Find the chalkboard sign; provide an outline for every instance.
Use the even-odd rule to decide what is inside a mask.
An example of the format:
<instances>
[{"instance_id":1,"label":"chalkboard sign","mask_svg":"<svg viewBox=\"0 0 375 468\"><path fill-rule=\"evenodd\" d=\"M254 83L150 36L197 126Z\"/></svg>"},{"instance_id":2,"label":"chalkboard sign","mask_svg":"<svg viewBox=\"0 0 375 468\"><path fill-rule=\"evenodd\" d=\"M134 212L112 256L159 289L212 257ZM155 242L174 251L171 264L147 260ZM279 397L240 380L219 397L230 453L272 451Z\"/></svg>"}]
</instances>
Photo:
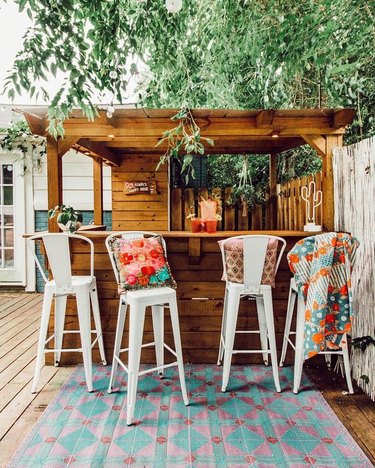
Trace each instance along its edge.
<instances>
[{"instance_id":1,"label":"chalkboard sign","mask_svg":"<svg viewBox=\"0 0 375 468\"><path fill-rule=\"evenodd\" d=\"M124 186L124 193L127 195L143 194L144 193L152 195L157 194L157 182L154 180L149 180L147 181L125 181Z\"/></svg>"}]
</instances>

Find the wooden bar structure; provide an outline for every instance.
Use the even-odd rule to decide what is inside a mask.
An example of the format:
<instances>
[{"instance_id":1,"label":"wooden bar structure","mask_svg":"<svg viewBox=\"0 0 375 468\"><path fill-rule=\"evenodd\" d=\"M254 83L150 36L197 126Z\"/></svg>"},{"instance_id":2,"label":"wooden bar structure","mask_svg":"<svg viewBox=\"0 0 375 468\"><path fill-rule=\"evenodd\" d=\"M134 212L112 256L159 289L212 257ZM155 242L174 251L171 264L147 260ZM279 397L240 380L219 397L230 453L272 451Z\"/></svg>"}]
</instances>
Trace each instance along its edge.
<instances>
[{"instance_id":1,"label":"wooden bar structure","mask_svg":"<svg viewBox=\"0 0 375 468\"><path fill-rule=\"evenodd\" d=\"M224 218L216 234L191 233L189 224L183 221L191 206L198 209L193 190L171 189L169 183L169 169L166 164L156 171L160 155L166 151L166 145L156 146L165 131L173 128L177 124L170 119L178 109L139 109L119 107L112 118L107 117L105 111L100 111L94 121L88 121L80 111L74 111L64 125L65 134L63 139L54 140L47 132L47 108L29 108L23 111L33 133L47 137L48 190L49 208L63 202L62 183L62 157L71 147L93 158L94 197L93 202L95 223L101 224L103 219L102 180L102 164L112 165L112 231L137 230L160 232L166 239L170 265L177 283L183 348L186 360L192 362L216 362L223 304L224 284L221 280L222 266L217 241L236 234L258 233L264 217L263 207L256 207L249 216L239 217L231 203L231 188L224 189L222 197ZM251 110L205 109L193 109L192 114L203 136L214 140L214 146L207 145L206 154L268 154L270 174L267 232L287 238L287 251L302 237L309 234L299 230L304 217L300 196L301 181L292 181L283 187L285 197L277 197L280 187L276 181L277 154L309 143L323 159L322 176L319 180L323 193L323 209L319 217L325 231L334 229L332 153L334 147L341 146L346 126L352 122L355 113L354 109ZM118 305L117 287L104 243L108 232L84 230L83 234L91 238L95 245L95 274L97 278L105 343L108 358L112 355ZM284 325L290 273L284 256L276 281L276 287L273 293L277 341L280 347ZM88 269L88 255L79 244L73 248L72 261L74 274L85 274ZM238 328L256 325L254 301L242 301ZM67 325L75 328L77 320L74 301L69 301ZM234 362L258 362L258 355L237 355ZM148 315L145 327L145 340L152 337L151 319ZM66 363L76 363L81 356L71 354L63 356ZM146 349L143 358L146 362L154 359L153 350ZM166 323L166 342L171 340L170 324ZM49 224L49 231L57 231L56 223L54 219ZM131 195L125 191L126 183L135 190ZM140 181L145 191L134 189ZM199 193L206 197L207 191L203 189ZM250 348L258 344L249 342ZM245 340L244 335L240 335L239 340ZM232 231L236 225L239 231Z\"/></svg>"}]
</instances>

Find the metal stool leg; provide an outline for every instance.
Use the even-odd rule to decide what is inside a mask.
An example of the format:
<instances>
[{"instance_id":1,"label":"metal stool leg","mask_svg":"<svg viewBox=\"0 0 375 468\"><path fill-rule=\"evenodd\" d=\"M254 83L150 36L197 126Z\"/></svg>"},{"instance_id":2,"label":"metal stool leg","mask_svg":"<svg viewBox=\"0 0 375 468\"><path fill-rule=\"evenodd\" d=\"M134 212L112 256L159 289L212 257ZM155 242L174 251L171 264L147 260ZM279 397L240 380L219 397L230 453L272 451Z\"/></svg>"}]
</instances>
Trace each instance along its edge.
<instances>
[{"instance_id":1,"label":"metal stool leg","mask_svg":"<svg viewBox=\"0 0 375 468\"><path fill-rule=\"evenodd\" d=\"M63 337L65 318L67 299L67 295L63 295L61 296L55 296L55 326L54 324L55 329L55 333L54 348L57 350L54 354L55 366L58 366L60 364L63 341Z\"/></svg>"},{"instance_id":2,"label":"metal stool leg","mask_svg":"<svg viewBox=\"0 0 375 468\"><path fill-rule=\"evenodd\" d=\"M51 291L46 288L44 295L42 310L41 321L39 333L38 347L37 354L35 371L32 386L32 393L37 393L37 386L39 379L41 370L43 363L45 344L48 328L48 326L51 309L53 295Z\"/></svg>"},{"instance_id":3,"label":"metal stool leg","mask_svg":"<svg viewBox=\"0 0 375 468\"><path fill-rule=\"evenodd\" d=\"M92 307L95 326L96 333L98 338L98 343L102 364L105 365L107 364L104 348L103 337L100 314L99 304L96 286L90 290L90 296Z\"/></svg>"},{"instance_id":4,"label":"metal stool leg","mask_svg":"<svg viewBox=\"0 0 375 468\"><path fill-rule=\"evenodd\" d=\"M222 363L224 355L224 347L223 342L225 342L225 329L226 325L227 307L227 297L228 295L227 288L225 288L224 302L223 311L222 321L221 328L220 339L218 357L217 364L219 367Z\"/></svg>"},{"instance_id":5,"label":"metal stool leg","mask_svg":"<svg viewBox=\"0 0 375 468\"><path fill-rule=\"evenodd\" d=\"M185 405L189 404L186 387L182 351L179 322L177 304L176 295L174 298L170 300L169 304L170 306L170 313L172 325L175 347L175 351L177 356L178 368L179 375L182 394Z\"/></svg>"},{"instance_id":6,"label":"metal stool leg","mask_svg":"<svg viewBox=\"0 0 375 468\"><path fill-rule=\"evenodd\" d=\"M265 314L264 305L262 298L256 297L256 305L258 318L260 337L261 349L267 352L262 353L263 361L265 365L268 365L268 351L269 347L268 348L267 326Z\"/></svg>"},{"instance_id":7,"label":"metal stool leg","mask_svg":"<svg viewBox=\"0 0 375 468\"><path fill-rule=\"evenodd\" d=\"M348 387L349 393L354 395L354 391L351 378L350 362L348 349L347 342L347 335L345 334L342 339L341 343L342 347L342 353L344 365L345 375Z\"/></svg>"},{"instance_id":8,"label":"metal stool leg","mask_svg":"<svg viewBox=\"0 0 375 468\"><path fill-rule=\"evenodd\" d=\"M237 322L238 313L240 301L240 288L229 288L227 294L227 313L225 331L224 354L223 369L222 392L225 392L228 384L234 344L235 334Z\"/></svg>"},{"instance_id":9,"label":"metal stool leg","mask_svg":"<svg viewBox=\"0 0 375 468\"><path fill-rule=\"evenodd\" d=\"M275 385L277 392L281 392L280 382L279 381L278 366L277 355L276 342L274 322L274 318L272 298L272 293L271 289L263 291L264 309L267 326L268 336L270 351L272 368Z\"/></svg>"},{"instance_id":10,"label":"metal stool leg","mask_svg":"<svg viewBox=\"0 0 375 468\"><path fill-rule=\"evenodd\" d=\"M295 304L297 293L292 289L292 284L290 284L286 319L283 341L281 356L280 361L280 366L283 366L285 360L288 344L288 338L289 340L291 326Z\"/></svg>"},{"instance_id":11,"label":"metal stool leg","mask_svg":"<svg viewBox=\"0 0 375 468\"><path fill-rule=\"evenodd\" d=\"M127 304L122 297L119 304L117 324L116 331L115 339L114 350L110 380L108 389L108 393L112 393L114 383L116 378L116 374L118 365L118 359L120 355L120 352L126 315Z\"/></svg>"},{"instance_id":12,"label":"metal stool leg","mask_svg":"<svg viewBox=\"0 0 375 468\"><path fill-rule=\"evenodd\" d=\"M93 390L92 381L92 361L91 338L90 304L89 291L82 288L82 290L77 290L76 295L79 324L81 341L83 359L86 383L89 393Z\"/></svg>"},{"instance_id":13,"label":"metal stool leg","mask_svg":"<svg viewBox=\"0 0 375 468\"><path fill-rule=\"evenodd\" d=\"M297 312L296 335L295 355L294 370L294 377L293 392L297 395L300 385L304 360L304 335L305 313L305 307L304 303L302 299L298 299L297 306Z\"/></svg>"},{"instance_id":14,"label":"metal stool leg","mask_svg":"<svg viewBox=\"0 0 375 468\"><path fill-rule=\"evenodd\" d=\"M129 346L128 379L127 402L127 425L131 425L133 420L136 398L140 360L145 314L145 306L141 304L133 303L130 306Z\"/></svg>"},{"instance_id":15,"label":"metal stool leg","mask_svg":"<svg viewBox=\"0 0 375 468\"><path fill-rule=\"evenodd\" d=\"M156 362L158 367L163 366L164 364L164 310L163 306L156 305L158 306L152 306L152 313L153 329L155 345ZM161 377L164 373L164 369L160 369L158 372Z\"/></svg>"}]
</instances>

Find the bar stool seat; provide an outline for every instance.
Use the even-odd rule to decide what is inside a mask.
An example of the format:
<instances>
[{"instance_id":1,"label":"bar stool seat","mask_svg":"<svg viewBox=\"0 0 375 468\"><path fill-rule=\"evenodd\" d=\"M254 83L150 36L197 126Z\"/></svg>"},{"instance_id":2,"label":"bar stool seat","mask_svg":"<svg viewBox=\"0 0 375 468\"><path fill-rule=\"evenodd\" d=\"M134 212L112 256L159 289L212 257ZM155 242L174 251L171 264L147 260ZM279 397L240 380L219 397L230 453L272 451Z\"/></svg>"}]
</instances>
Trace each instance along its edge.
<instances>
[{"instance_id":1,"label":"bar stool seat","mask_svg":"<svg viewBox=\"0 0 375 468\"><path fill-rule=\"evenodd\" d=\"M93 389L92 382L92 347L98 342L102 363L106 365L96 281L94 274L94 247L91 240L83 236L67 233L47 233L34 235L28 239L28 245L33 255L38 268L45 282L42 312L35 372L32 387L32 393L36 393L42 365L44 354L54 352L55 366L59 366L62 352L82 352L87 389L90 393ZM90 245L90 275L72 276L71 271L71 261L69 241L80 241ZM65 330L64 328L67 298L70 294L76 296L79 325L79 330ZM34 243L33 242L42 239L47 256L49 265L53 278L48 280L35 252ZM77 348L63 348L63 338L65 334L80 334L81 346ZM47 338L48 327L53 299L55 304L54 317L54 333ZM95 329L91 331L90 304L92 308ZM54 347L46 349L46 345L54 339ZM96 335L93 341L91 335Z\"/></svg>"},{"instance_id":2,"label":"bar stool seat","mask_svg":"<svg viewBox=\"0 0 375 468\"><path fill-rule=\"evenodd\" d=\"M185 405L189 404L186 388L180 334L176 292L173 288L165 286L146 289L124 291L120 296L112 368L108 392L113 391L118 365L120 365L128 375L127 396L127 425L131 425L134 417L138 380L139 376L157 371L162 376L165 368L177 366L179 375L182 394ZM130 232L116 233L107 237L106 244L116 278L119 285L119 273L115 262L111 245L113 238L119 237L133 239L146 236L159 236L153 232ZM140 371L140 363L141 349L148 347L154 347L156 356L156 367ZM154 338L153 342L142 344L146 306L151 306ZM174 350L164 342L164 312L165 308L169 308L172 326L175 348ZM127 310L129 310L129 342L127 348L121 348L123 334ZM176 360L168 364L164 364L164 353L165 349L175 356ZM119 355L128 351L128 366L123 362ZM163 247L166 252L164 240L162 239Z\"/></svg>"}]
</instances>

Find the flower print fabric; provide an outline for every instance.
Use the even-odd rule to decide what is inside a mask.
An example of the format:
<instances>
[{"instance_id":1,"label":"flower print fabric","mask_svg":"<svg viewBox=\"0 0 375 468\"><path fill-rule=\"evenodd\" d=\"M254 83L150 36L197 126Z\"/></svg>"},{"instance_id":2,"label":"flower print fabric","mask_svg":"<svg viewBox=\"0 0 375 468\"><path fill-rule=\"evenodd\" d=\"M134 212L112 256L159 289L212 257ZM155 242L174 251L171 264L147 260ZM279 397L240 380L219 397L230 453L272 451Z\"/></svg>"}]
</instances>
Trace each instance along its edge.
<instances>
[{"instance_id":1,"label":"flower print fabric","mask_svg":"<svg viewBox=\"0 0 375 468\"><path fill-rule=\"evenodd\" d=\"M325 344L331 349L347 346L346 340L342 337L350 331L353 317L351 283L351 273L354 265L356 252L359 244L355 238L345 233L336 233L332 232L310 237L300 240L288 254L289 269L293 272L299 295L303 298L305 305L304 355L305 359L312 357L324 349Z\"/></svg>"},{"instance_id":2,"label":"flower print fabric","mask_svg":"<svg viewBox=\"0 0 375 468\"><path fill-rule=\"evenodd\" d=\"M127 292L126 291L167 286L176 288L177 286L171 274L164 250L161 237L156 235L155 237L134 239L118 238L113 238L111 242L111 246L116 266L119 273L119 293Z\"/></svg>"}]
</instances>

